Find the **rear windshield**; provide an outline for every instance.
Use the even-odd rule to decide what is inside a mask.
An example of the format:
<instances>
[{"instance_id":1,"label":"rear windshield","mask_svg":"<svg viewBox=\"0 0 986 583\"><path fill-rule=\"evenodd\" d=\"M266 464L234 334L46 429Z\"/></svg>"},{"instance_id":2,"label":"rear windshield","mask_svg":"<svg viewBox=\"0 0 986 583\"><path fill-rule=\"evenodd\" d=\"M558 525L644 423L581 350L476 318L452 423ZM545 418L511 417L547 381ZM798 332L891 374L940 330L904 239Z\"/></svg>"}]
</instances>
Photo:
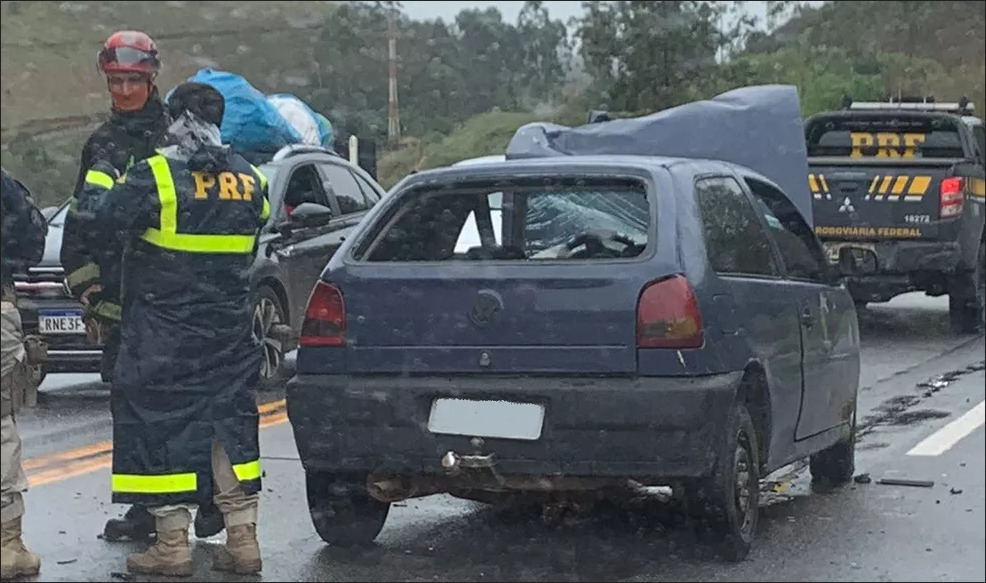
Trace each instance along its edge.
<instances>
[{"instance_id":1,"label":"rear windshield","mask_svg":"<svg viewBox=\"0 0 986 583\"><path fill-rule=\"evenodd\" d=\"M650 207L645 186L640 181L592 181L581 179L567 183L555 180L547 184L518 183L485 187L464 185L418 188L402 194L397 208L383 217L356 255L359 260L374 262L399 262L482 261L607 260L636 257L646 250L650 228Z\"/></svg>"},{"instance_id":2,"label":"rear windshield","mask_svg":"<svg viewBox=\"0 0 986 583\"><path fill-rule=\"evenodd\" d=\"M836 117L816 119L806 128L808 156L817 157L892 158L964 158L965 154L957 120L950 117L942 116L911 117L904 115L887 114L878 116Z\"/></svg>"}]
</instances>

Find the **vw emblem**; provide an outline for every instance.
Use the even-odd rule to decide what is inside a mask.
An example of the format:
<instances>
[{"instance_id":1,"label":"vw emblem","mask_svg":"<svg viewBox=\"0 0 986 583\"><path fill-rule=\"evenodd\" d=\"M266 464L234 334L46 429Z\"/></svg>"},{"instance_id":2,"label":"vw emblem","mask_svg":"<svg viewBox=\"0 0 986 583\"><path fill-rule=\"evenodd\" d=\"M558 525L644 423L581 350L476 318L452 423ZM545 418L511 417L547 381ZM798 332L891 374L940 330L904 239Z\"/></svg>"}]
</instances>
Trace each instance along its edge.
<instances>
[{"instance_id":1,"label":"vw emblem","mask_svg":"<svg viewBox=\"0 0 986 583\"><path fill-rule=\"evenodd\" d=\"M502 310L503 306L502 302L497 294L489 290L480 291L476 301L471 310L469 315L472 322L479 327L485 327L497 320Z\"/></svg>"}]
</instances>

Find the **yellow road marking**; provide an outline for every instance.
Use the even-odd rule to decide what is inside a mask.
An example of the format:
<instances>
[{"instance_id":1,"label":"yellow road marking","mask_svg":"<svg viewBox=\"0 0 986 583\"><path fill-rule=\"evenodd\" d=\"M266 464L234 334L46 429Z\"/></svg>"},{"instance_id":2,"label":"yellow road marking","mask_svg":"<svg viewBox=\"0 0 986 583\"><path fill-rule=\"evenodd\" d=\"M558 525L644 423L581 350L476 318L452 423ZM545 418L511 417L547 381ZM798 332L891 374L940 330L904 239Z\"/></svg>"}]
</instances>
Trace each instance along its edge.
<instances>
[{"instance_id":1,"label":"yellow road marking","mask_svg":"<svg viewBox=\"0 0 986 583\"><path fill-rule=\"evenodd\" d=\"M106 441L58 453L24 460L23 464L30 486L34 487L64 480L111 467L112 463L112 441ZM259 426L264 428L282 424L287 421L284 399L259 406L260 419Z\"/></svg>"}]
</instances>

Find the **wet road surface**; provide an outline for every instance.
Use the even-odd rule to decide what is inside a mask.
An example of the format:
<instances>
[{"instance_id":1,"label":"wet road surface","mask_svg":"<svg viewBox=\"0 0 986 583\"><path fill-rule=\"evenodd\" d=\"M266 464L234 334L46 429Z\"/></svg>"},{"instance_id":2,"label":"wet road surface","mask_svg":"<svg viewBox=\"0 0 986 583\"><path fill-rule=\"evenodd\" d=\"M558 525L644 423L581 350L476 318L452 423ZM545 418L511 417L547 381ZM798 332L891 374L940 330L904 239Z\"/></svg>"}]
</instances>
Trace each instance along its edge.
<instances>
[{"instance_id":1,"label":"wet road surface","mask_svg":"<svg viewBox=\"0 0 986 583\"><path fill-rule=\"evenodd\" d=\"M986 461L982 416L984 393L984 338L949 336L945 300L907 296L860 313L864 350L859 409L861 429L857 452L858 483L832 492L811 492L804 469L786 468L764 502L757 542L749 559L741 564L721 563L671 507L651 497L617 501L592 509L571 509L550 520L522 517L441 495L396 504L375 546L362 550L329 548L317 537L307 515L302 472L289 427L274 395L267 395L260 441L266 475L259 530L265 565L261 579L226 576L209 571L211 547L222 542L222 536L193 543L200 581L370 581L506 581L539 580L582 581L781 581L947 581L984 580L984 489ZM97 538L106 519L120 514L122 507L109 504L109 459L104 441L111 436L104 388L81 375L53 375L44 383L45 405L19 419L32 489L26 497L25 541L44 558L39 581L105 581L124 568L124 555L139 547L129 543L108 543ZM895 478L919 482L918 486L881 483Z\"/></svg>"}]
</instances>

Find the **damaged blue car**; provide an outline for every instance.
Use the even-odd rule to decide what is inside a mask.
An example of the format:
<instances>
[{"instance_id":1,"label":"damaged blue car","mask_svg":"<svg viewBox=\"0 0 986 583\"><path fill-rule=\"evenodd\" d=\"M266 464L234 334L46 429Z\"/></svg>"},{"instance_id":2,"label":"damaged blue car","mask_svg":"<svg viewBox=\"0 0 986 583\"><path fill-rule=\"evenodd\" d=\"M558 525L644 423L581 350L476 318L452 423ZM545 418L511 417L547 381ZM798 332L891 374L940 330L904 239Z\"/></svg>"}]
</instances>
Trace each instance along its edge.
<instances>
[{"instance_id":1,"label":"damaged blue car","mask_svg":"<svg viewBox=\"0 0 986 583\"><path fill-rule=\"evenodd\" d=\"M439 492L484 503L590 493L596 496L644 486L670 486L685 509L711 528L725 557L737 561L749 554L757 526L760 478L808 456L813 480L840 485L852 479L860 356L857 316L839 267L829 264L812 228L800 107L791 87L750 88L634 120L614 120L573 129L542 125L520 129L502 161L419 172L403 180L373 209L330 262L310 297L301 333L297 375L287 385L287 410L306 477L309 512L318 535L333 545L371 542L383 527L391 502ZM697 134L710 124L723 132L714 145Z\"/></svg>"}]
</instances>

